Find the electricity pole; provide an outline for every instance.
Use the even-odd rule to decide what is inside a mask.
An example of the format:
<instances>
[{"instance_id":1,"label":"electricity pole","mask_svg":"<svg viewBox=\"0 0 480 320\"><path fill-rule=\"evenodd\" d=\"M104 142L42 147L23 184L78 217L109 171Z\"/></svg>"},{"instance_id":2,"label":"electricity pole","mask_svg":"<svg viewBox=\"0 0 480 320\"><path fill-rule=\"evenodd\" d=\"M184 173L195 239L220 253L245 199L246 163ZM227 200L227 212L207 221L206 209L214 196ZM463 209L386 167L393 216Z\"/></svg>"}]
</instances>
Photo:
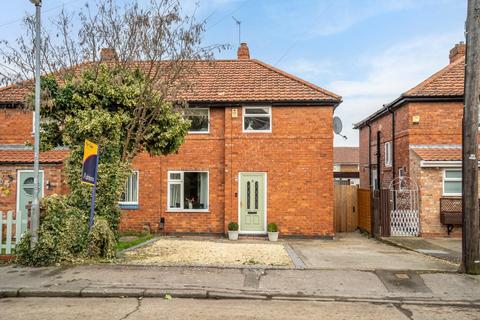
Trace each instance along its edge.
<instances>
[{"instance_id":1,"label":"electricity pole","mask_svg":"<svg viewBox=\"0 0 480 320\"><path fill-rule=\"evenodd\" d=\"M469 274L480 274L479 227L478 173L478 143L477 139L479 119L480 85L480 0L468 0L468 6L466 32L466 60L465 81L463 126L462 159L463 173L462 186L463 190L462 195L463 216L462 235L462 271Z\"/></svg>"},{"instance_id":2,"label":"electricity pole","mask_svg":"<svg viewBox=\"0 0 480 320\"><path fill-rule=\"evenodd\" d=\"M34 4L36 9L35 26L35 100L34 123L34 188L32 208L31 223L32 246L38 242L38 231L40 219L39 196L39 179L39 156L40 124L40 48L41 44L40 39L40 35L41 31L40 26L41 0L29 0Z\"/></svg>"}]
</instances>

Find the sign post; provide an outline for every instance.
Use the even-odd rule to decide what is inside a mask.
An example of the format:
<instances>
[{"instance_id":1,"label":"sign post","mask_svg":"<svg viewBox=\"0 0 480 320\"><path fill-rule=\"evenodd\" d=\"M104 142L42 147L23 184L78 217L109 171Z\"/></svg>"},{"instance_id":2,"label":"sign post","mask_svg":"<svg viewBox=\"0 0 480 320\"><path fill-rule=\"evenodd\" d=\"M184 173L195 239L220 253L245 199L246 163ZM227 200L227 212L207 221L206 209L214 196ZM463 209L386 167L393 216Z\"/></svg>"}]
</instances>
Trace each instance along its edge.
<instances>
[{"instance_id":1,"label":"sign post","mask_svg":"<svg viewBox=\"0 0 480 320\"><path fill-rule=\"evenodd\" d=\"M98 167L99 156L100 146L88 140L85 140L84 149L83 164L82 171L82 175L81 182L93 186L92 191L91 205L89 223L89 229L91 229L93 225L94 221L94 211L97 179Z\"/></svg>"}]
</instances>

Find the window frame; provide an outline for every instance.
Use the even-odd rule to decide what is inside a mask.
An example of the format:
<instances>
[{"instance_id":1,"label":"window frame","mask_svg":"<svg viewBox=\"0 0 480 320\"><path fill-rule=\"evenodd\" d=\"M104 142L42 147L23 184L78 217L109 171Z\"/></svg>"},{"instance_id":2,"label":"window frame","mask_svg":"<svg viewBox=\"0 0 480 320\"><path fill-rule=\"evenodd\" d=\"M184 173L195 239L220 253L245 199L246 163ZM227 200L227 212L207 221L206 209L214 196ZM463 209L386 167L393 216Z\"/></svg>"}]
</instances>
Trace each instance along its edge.
<instances>
[{"instance_id":1,"label":"window frame","mask_svg":"<svg viewBox=\"0 0 480 320\"><path fill-rule=\"evenodd\" d=\"M139 203L139 179L140 177L139 170L132 170L132 175L135 174L136 174L137 178L136 183L136 191L137 189L136 201L119 201L119 205L124 205L122 206L129 205L138 205ZM128 184L128 180L127 178L126 184ZM124 190L127 191L127 189Z\"/></svg>"},{"instance_id":2,"label":"window frame","mask_svg":"<svg viewBox=\"0 0 480 320\"><path fill-rule=\"evenodd\" d=\"M256 105L254 106L243 106L242 109L242 132L245 133L271 133L273 124L272 119L272 107L270 106L262 106ZM268 116L269 120L270 126L268 130L247 130L246 131L245 126L246 108L251 109L263 109L267 108L269 111L268 115L258 114L252 115L255 116L267 118Z\"/></svg>"},{"instance_id":3,"label":"window frame","mask_svg":"<svg viewBox=\"0 0 480 320\"><path fill-rule=\"evenodd\" d=\"M166 211L169 212L210 212L210 176L208 170L168 170L167 173L167 202L166 200L167 207ZM203 209L185 209L184 206L184 173L206 173L207 175L207 208ZM180 195L181 199L182 199L180 203L181 207L179 208L172 208L170 205L170 184L180 184ZM171 179L169 175L173 173L180 173L180 179Z\"/></svg>"},{"instance_id":4,"label":"window frame","mask_svg":"<svg viewBox=\"0 0 480 320\"><path fill-rule=\"evenodd\" d=\"M385 167L391 167L392 165L392 154L391 141L388 141L384 143L384 152L385 156L384 157L384 161Z\"/></svg>"},{"instance_id":5,"label":"window frame","mask_svg":"<svg viewBox=\"0 0 480 320\"><path fill-rule=\"evenodd\" d=\"M211 119L210 115L211 115L210 111L210 107L198 107L200 108L192 107L187 107L186 109L185 107L185 112L187 109L196 110L205 110L205 108L208 112L208 122L207 120L208 126L207 131L191 131L189 127L188 134L195 134L193 135L202 134L210 134L210 119ZM187 117L188 117L185 113L184 111L184 116Z\"/></svg>"},{"instance_id":6,"label":"window frame","mask_svg":"<svg viewBox=\"0 0 480 320\"><path fill-rule=\"evenodd\" d=\"M462 196L463 189L461 193L447 193L445 190L445 182L458 182L462 183L462 177L458 178L447 178L446 176L446 172L449 171L456 171L461 173L462 171L461 169L449 168L443 170L442 183L442 195L445 196Z\"/></svg>"}]
</instances>

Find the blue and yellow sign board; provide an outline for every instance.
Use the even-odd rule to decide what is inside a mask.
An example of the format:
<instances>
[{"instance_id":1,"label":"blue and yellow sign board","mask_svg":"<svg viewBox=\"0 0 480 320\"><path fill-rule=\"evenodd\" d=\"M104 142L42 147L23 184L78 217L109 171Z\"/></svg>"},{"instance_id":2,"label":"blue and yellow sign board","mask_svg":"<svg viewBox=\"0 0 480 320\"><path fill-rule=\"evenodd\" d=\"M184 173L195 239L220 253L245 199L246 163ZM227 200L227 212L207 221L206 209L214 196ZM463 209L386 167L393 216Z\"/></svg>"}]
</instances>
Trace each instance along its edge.
<instances>
[{"instance_id":1,"label":"blue and yellow sign board","mask_svg":"<svg viewBox=\"0 0 480 320\"><path fill-rule=\"evenodd\" d=\"M98 160L98 156L99 147L98 145L88 140L85 140L84 149L83 164L81 181L92 186L96 185L97 172Z\"/></svg>"}]
</instances>

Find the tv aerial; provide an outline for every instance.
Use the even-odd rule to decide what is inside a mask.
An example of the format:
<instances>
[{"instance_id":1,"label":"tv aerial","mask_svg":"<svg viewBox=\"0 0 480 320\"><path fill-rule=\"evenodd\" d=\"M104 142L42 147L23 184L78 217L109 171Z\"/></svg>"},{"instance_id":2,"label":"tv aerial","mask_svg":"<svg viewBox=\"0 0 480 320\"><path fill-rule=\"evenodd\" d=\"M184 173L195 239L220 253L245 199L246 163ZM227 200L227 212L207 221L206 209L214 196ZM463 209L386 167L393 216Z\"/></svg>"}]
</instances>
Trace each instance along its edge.
<instances>
[{"instance_id":1,"label":"tv aerial","mask_svg":"<svg viewBox=\"0 0 480 320\"><path fill-rule=\"evenodd\" d=\"M241 20L240 22L237 18L236 19L233 15L232 18L236 23L238 27L238 39L240 45L241 43Z\"/></svg>"}]
</instances>

